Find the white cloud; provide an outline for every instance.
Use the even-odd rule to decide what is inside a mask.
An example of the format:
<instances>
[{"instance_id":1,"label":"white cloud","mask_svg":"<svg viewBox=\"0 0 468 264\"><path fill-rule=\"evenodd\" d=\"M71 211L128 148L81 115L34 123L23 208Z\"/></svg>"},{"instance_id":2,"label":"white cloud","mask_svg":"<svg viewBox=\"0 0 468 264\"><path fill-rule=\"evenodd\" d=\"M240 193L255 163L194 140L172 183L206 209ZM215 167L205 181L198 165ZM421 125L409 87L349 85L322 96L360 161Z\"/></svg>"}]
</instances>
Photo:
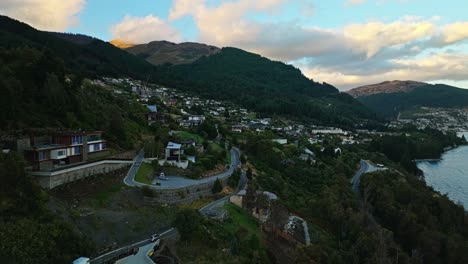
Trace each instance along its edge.
<instances>
[{"instance_id":1,"label":"white cloud","mask_svg":"<svg viewBox=\"0 0 468 264\"><path fill-rule=\"evenodd\" d=\"M450 76L454 79L466 78L459 69L464 69L463 60L455 59L450 63L446 60L448 54L428 57L426 61L413 59L431 49L438 49L468 38L468 23L457 23L439 27L440 17L423 18L415 16L407 16L397 20L388 22L376 21L349 24L341 28L328 29L315 27L307 27L294 20L287 22L276 23L274 19L259 21L249 19L249 14L279 12L285 5L285 1L278 0L262 1L252 1L242 0L223 2L216 5L208 5L206 0L175 0L168 19L173 21L185 16L192 16L199 32L198 41L220 46L234 46L272 58L290 62L303 70L306 75L317 81L324 81L346 89L359 85L396 79L412 79L427 81L440 79L444 76ZM360 4L366 2L361 0L350 0L348 4ZM437 65L433 68L427 66L431 61ZM408 66L410 62L420 64ZM299 0L294 3L305 3ZM464 53L459 53L462 58Z\"/></svg>"},{"instance_id":2,"label":"white cloud","mask_svg":"<svg viewBox=\"0 0 468 264\"><path fill-rule=\"evenodd\" d=\"M86 1L84 0L0 0L0 14L8 16L22 21L42 30L57 31L63 31L69 27L78 24L78 19L77 14L84 8Z\"/></svg>"},{"instance_id":3,"label":"white cloud","mask_svg":"<svg viewBox=\"0 0 468 264\"><path fill-rule=\"evenodd\" d=\"M156 40L165 40L177 42L181 41L182 38L179 32L173 27L165 21L154 15L149 15L145 17L139 17L125 16L123 20L111 28L111 33L114 38L131 43L145 43Z\"/></svg>"},{"instance_id":4,"label":"white cloud","mask_svg":"<svg viewBox=\"0 0 468 264\"><path fill-rule=\"evenodd\" d=\"M451 24L444 26L442 30L443 41L448 44L458 42L464 40L468 38L468 22L460 22Z\"/></svg>"},{"instance_id":5,"label":"white cloud","mask_svg":"<svg viewBox=\"0 0 468 264\"><path fill-rule=\"evenodd\" d=\"M435 26L430 21L422 21L412 18L407 18L390 23L384 23L376 21L363 24L352 24L345 27L344 32L345 38L349 40L353 43L354 48L361 52L365 52L368 58L372 57L383 48L409 43L416 40L431 36L435 30Z\"/></svg>"},{"instance_id":6,"label":"white cloud","mask_svg":"<svg viewBox=\"0 0 468 264\"><path fill-rule=\"evenodd\" d=\"M345 90L359 86L368 84L381 82L387 80L410 80L430 82L441 80L462 81L467 80L466 72L468 72L468 65L466 62L468 59L468 54L453 54L441 53L418 59L400 59L390 60L391 67L385 71L377 73L373 72L362 72L358 74L354 74L351 70L341 69L334 67L323 67L319 66L315 67L303 66L304 73L308 76L313 76L317 80L322 80L340 87Z\"/></svg>"}]
</instances>

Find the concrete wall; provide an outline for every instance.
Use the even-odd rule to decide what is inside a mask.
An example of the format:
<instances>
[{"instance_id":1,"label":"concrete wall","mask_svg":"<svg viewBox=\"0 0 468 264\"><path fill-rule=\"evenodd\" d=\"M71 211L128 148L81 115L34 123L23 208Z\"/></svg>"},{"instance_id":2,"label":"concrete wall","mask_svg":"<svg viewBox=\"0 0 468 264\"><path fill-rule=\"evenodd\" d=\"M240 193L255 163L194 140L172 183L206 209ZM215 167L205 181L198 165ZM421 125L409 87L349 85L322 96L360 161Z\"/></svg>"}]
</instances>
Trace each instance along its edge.
<instances>
[{"instance_id":1,"label":"concrete wall","mask_svg":"<svg viewBox=\"0 0 468 264\"><path fill-rule=\"evenodd\" d=\"M52 189L60 185L71 182L91 176L98 174L107 173L123 168L127 166L131 165L132 161L108 160L105 160L96 162L85 164L78 166L57 171L49 172L44 172L40 171L34 172L29 173L36 178L42 187L48 189Z\"/></svg>"},{"instance_id":2,"label":"concrete wall","mask_svg":"<svg viewBox=\"0 0 468 264\"><path fill-rule=\"evenodd\" d=\"M204 183L187 187L177 189L157 190L153 191L156 193L156 197L152 199L146 199L155 202L173 204L185 204L190 203L198 199L206 197L214 196L212 192L212 188L215 182L210 182L208 183ZM219 180L225 187L228 177Z\"/></svg>"}]
</instances>

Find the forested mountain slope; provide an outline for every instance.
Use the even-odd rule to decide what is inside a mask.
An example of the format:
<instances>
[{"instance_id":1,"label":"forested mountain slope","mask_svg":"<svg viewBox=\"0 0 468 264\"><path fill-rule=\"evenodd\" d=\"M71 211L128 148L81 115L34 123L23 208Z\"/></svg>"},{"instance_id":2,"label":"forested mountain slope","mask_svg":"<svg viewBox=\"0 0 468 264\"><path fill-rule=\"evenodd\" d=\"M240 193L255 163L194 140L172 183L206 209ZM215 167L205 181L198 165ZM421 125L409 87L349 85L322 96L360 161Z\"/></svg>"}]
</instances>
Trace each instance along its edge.
<instances>
[{"instance_id":1,"label":"forested mountain slope","mask_svg":"<svg viewBox=\"0 0 468 264\"><path fill-rule=\"evenodd\" d=\"M151 43L135 45L125 48L125 50L137 56L146 60L154 65L171 64L182 64L191 63L203 56L209 56L218 52L220 49L216 47L200 43L186 42L178 44L166 41L152 41ZM121 43L114 41L109 42L117 46L121 46Z\"/></svg>"},{"instance_id":2,"label":"forested mountain slope","mask_svg":"<svg viewBox=\"0 0 468 264\"><path fill-rule=\"evenodd\" d=\"M174 86L183 90L220 100L230 100L261 113L272 114L283 114L297 117L314 119L326 123L345 123L352 124L354 120L361 118L372 118L374 114L349 95L340 92L333 86L325 83L321 84L313 81L304 76L299 69L281 62L272 61L259 55L234 48L224 48L219 52L210 56L201 58L190 64L170 66L158 66L157 80L164 84Z\"/></svg>"},{"instance_id":3,"label":"forested mountain slope","mask_svg":"<svg viewBox=\"0 0 468 264\"><path fill-rule=\"evenodd\" d=\"M106 42L93 38L81 35L75 36L68 34L45 32L34 29L28 25L5 16L0 16L0 47L7 48L13 48L26 46L42 50L47 50L52 54L62 59L67 67L75 72L90 75L124 75L139 78L145 78L153 71L153 66L148 63L144 60L134 56Z\"/></svg>"},{"instance_id":4,"label":"forested mountain slope","mask_svg":"<svg viewBox=\"0 0 468 264\"><path fill-rule=\"evenodd\" d=\"M441 84L436 84L434 85L428 84L416 88L408 92L388 93L375 94L369 96L359 97L358 100L371 109L384 116L389 117L394 117L401 111L413 107L421 106L432 107L464 107L468 106L468 90Z\"/></svg>"}]
</instances>

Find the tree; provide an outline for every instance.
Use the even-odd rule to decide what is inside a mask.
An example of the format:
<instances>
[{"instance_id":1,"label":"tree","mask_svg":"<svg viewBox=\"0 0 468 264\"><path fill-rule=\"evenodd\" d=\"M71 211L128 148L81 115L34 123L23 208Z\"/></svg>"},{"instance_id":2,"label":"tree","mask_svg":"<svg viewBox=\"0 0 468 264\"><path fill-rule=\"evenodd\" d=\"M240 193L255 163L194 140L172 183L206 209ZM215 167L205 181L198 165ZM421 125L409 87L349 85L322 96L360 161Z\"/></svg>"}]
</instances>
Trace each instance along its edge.
<instances>
[{"instance_id":1,"label":"tree","mask_svg":"<svg viewBox=\"0 0 468 264\"><path fill-rule=\"evenodd\" d=\"M174 221L173 224L178 230L182 240L187 241L193 240L202 236L203 235L202 226L204 222L203 218L198 211L191 209L183 209L178 212Z\"/></svg>"},{"instance_id":2,"label":"tree","mask_svg":"<svg viewBox=\"0 0 468 264\"><path fill-rule=\"evenodd\" d=\"M214 184L212 188L212 193L215 194L216 194L222 191L223 188L221 183L219 179L220 178L217 178L214 183Z\"/></svg>"}]
</instances>

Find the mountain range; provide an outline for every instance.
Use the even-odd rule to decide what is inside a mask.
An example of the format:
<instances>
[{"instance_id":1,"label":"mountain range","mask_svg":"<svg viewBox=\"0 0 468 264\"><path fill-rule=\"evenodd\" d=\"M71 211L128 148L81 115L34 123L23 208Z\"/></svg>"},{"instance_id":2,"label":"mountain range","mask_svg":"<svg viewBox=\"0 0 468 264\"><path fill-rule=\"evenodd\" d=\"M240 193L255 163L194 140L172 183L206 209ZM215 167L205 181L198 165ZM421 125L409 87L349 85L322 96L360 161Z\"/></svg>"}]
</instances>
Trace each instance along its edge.
<instances>
[{"instance_id":1,"label":"mountain range","mask_svg":"<svg viewBox=\"0 0 468 264\"><path fill-rule=\"evenodd\" d=\"M392 81L377 84L364 86L352 89L347 92L369 108L373 110L382 116L387 117L396 117L398 113L407 109L418 107L444 107L448 108L455 107L468 107L468 90L447 85L441 84L430 84L412 81Z\"/></svg>"},{"instance_id":2,"label":"mountain range","mask_svg":"<svg viewBox=\"0 0 468 264\"><path fill-rule=\"evenodd\" d=\"M305 118L324 124L340 124L354 126L359 119L373 119L375 114L349 95L338 91L334 86L324 83L317 83L306 77L295 67L235 48L218 48L202 44L190 43L176 44L164 41L132 46L123 50L111 44L92 37L77 34L55 33L36 30L28 25L5 16L0 16L0 48L9 50L21 47L27 47L48 53L50 57L56 57L62 60L68 72L93 78L100 76L127 76L143 80L149 79L156 83L176 88L213 99L228 100L261 113L285 115L297 118Z\"/></svg>"}]
</instances>

